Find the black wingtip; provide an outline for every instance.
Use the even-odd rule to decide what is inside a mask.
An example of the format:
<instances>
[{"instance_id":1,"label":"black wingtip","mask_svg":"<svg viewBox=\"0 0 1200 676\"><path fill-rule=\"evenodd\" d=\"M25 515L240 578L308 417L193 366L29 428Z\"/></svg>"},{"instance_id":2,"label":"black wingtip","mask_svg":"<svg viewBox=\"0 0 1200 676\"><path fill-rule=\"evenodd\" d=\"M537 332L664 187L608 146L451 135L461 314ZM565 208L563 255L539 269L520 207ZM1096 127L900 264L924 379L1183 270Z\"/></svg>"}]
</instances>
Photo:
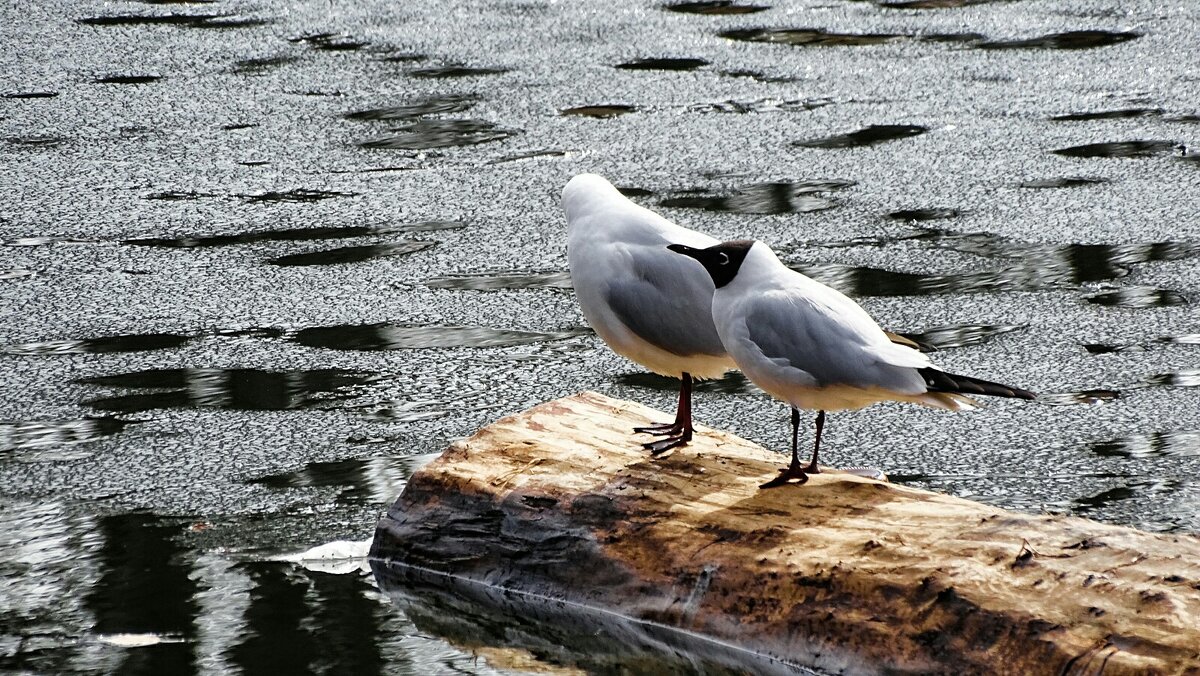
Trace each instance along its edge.
<instances>
[{"instance_id":1,"label":"black wingtip","mask_svg":"<svg viewBox=\"0 0 1200 676\"><path fill-rule=\"evenodd\" d=\"M947 373L933 368L922 368L917 371L925 380L928 391L933 392L939 392L991 396L1029 400L1035 400L1037 395L1030 391L1018 388L971 377Z\"/></svg>"}]
</instances>

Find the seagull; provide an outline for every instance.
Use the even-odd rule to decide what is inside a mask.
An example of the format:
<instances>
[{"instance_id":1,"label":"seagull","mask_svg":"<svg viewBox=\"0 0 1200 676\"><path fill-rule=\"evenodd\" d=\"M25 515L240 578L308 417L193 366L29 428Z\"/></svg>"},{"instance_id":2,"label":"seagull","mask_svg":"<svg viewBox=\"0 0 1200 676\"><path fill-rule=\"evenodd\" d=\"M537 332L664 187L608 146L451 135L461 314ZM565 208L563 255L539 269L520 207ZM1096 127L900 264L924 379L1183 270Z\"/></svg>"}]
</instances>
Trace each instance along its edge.
<instances>
[{"instance_id":1,"label":"seagull","mask_svg":"<svg viewBox=\"0 0 1200 676\"><path fill-rule=\"evenodd\" d=\"M1030 391L939 370L915 345L883 330L859 305L845 295L785 266L765 243L751 240L734 240L703 248L682 244L670 244L667 249L699 261L708 272L716 288L711 312L723 344L745 376L766 392L791 406L792 444L791 464L761 488L806 482L809 474L818 473L818 450L827 411L852 410L883 401L904 401L947 410L974 409L975 403L968 395L984 395L1032 400L1036 397ZM817 410L816 431L811 463L802 467L796 451L800 415L798 409Z\"/></svg>"},{"instance_id":2,"label":"seagull","mask_svg":"<svg viewBox=\"0 0 1200 676\"><path fill-rule=\"evenodd\" d=\"M633 429L637 432L666 437L643 445L655 455L686 444L693 436L691 398L693 379L717 378L736 367L722 345L712 318L714 285L701 264L669 252L666 245L677 244L700 248L719 244L715 238L678 226L657 214L630 201L602 176L581 173L570 180L562 191L561 205L567 217L569 269L577 299L589 324L614 351L656 373L682 380L675 422Z\"/></svg>"}]
</instances>

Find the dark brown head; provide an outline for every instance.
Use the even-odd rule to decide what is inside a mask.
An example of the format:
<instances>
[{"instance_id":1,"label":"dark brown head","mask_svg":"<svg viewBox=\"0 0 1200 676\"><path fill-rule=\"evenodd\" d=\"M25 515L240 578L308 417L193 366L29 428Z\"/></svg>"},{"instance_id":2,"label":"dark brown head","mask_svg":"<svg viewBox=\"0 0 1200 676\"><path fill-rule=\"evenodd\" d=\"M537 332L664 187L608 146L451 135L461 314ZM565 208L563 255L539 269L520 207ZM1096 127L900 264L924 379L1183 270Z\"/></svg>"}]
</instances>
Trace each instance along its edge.
<instances>
[{"instance_id":1,"label":"dark brown head","mask_svg":"<svg viewBox=\"0 0 1200 676\"><path fill-rule=\"evenodd\" d=\"M703 249L698 249L678 244L667 245L669 250L693 258L701 263L710 275L716 288L721 288L734 279L755 240L734 240L725 242Z\"/></svg>"}]
</instances>

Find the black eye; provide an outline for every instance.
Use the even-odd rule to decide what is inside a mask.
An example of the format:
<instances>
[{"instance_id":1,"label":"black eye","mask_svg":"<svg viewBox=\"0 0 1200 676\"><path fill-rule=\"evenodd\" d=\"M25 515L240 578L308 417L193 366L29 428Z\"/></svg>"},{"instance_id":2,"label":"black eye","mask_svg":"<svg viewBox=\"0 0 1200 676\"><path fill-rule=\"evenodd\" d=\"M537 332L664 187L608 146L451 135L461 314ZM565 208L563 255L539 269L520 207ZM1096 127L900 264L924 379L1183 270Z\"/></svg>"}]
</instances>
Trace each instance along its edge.
<instances>
[{"instance_id":1,"label":"black eye","mask_svg":"<svg viewBox=\"0 0 1200 676\"><path fill-rule=\"evenodd\" d=\"M726 253L722 252L718 252L718 265L725 265L729 263L729 257Z\"/></svg>"}]
</instances>

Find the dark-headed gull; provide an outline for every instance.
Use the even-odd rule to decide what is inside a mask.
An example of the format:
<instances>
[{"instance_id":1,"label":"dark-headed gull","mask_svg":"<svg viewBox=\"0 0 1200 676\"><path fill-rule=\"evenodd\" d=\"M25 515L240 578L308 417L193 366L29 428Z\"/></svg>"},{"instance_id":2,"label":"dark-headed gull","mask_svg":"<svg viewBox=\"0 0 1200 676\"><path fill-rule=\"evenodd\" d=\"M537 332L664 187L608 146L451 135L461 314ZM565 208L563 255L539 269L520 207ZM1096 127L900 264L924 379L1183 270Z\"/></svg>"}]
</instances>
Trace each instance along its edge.
<instances>
[{"instance_id":1,"label":"dark-headed gull","mask_svg":"<svg viewBox=\"0 0 1200 676\"><path fill-rule=\"evenodd\" d=\"M715 239L677 225L626 198L603 177L585 173L572 178L562 191L562 205L568 221L568 257L572 282L582 311L592 328L615 352L661 375L682 379L675 422L634 429L667 438L643 445L656 454L687 443L692 438L691 395L693 378L717 378L735 366L723 347L712 319L713 282L700 264L666 250L670 243L704 248L719 243Z\"/></svg>"},{"instance_id":2,"label":"dark-headed gull","mask_svg":"<svg viewBox=\"0 0 1200 676\"><path fill-rule=\"evenodd\" d=\"M669 245L668 249L699 261L706 268L716 288L712 308L715 324L724 346L745 375L766 392L792 406L792 454L790 466L763 488L777 486L793 480L803 484L808 474L819 472L817 462L820 439L826 411L856 409L885 400L904 401L950 410L972 408L974 403L966 394L1034 399L1033 392L941 371L911 345L898 344L854 301L837 291L786 267L765 243L749 240L737 240L703 248L682 244ZM812 462L802 467L796 451L800 408L818 411Z\"/></svg>"}]
</instances>

